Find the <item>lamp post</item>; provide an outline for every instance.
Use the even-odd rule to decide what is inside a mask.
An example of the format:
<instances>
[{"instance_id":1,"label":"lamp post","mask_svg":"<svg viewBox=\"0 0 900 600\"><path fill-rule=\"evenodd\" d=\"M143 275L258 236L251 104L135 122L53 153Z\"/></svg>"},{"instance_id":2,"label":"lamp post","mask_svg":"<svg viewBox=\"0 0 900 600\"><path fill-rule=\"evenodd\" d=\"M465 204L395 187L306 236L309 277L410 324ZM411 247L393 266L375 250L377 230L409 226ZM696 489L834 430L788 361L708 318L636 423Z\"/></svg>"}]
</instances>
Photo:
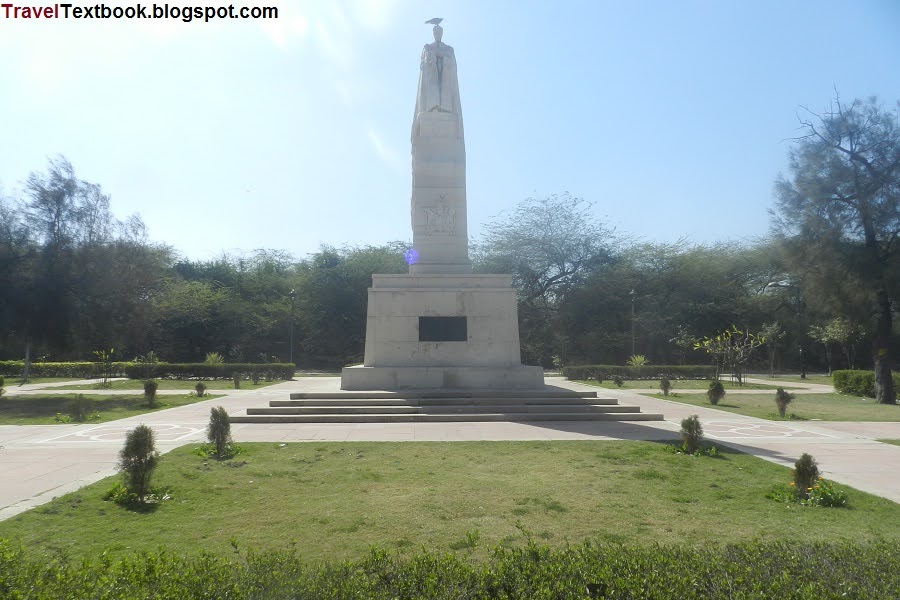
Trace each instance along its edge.
<instances>
[{"instance_id":1,"label":"lamp post","mask_svg":"<svg viewBox=\"0 0 900 600\"><path fill-rule=\"evenodd\" d=\"M630 293L631 299L631 356L635 356L636 352L635 351L635 291L633 288Z\"/></svg>"},{"instance_id":2,"label":"lamp post","mask_svg":"<svg viewBox=\"0 0 900 600\"><path fill-rule=\"evenodd\" d=\"M290 324L289 331L290 331L289 350L289 354L290 358L289 361L292 365L294 362L294 319L295 301L296 293L294 289L289 292L289 296L291 301Z\"/></svg>"}]
</instances>

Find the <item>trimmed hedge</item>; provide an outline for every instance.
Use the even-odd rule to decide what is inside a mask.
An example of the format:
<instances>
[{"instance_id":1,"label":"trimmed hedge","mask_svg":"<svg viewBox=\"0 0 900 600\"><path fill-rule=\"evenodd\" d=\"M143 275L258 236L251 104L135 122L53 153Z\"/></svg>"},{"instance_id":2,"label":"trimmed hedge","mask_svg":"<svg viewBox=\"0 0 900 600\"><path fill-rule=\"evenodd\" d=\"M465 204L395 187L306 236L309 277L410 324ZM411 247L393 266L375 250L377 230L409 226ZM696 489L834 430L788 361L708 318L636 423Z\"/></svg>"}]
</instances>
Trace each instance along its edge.
<instances>
[{"instance_id":1,"label":"trimmed hedge","mask_svg":"<svg viewBox=\"0 0 900 600\"><path fill-rule=\"evenodd\" d=\"M495 547L486 561L477 561L466 555L422 552L404 560L375 547L363 560L334 563L304 563L294 549L259 553L247 551L225 557L208 553L186 556L165 551L141 552L115 561L105 554L93 561L75 562L60 558L38 560L26 558L22 550L0 540L0 597L38 600L113 598L120 600L177 598L181 599L240 598L423 599L497 598L539 600L600 598L613 599L696 599L719 598L804 600L810 598L895 598L900 585L900 543L881 541L868 545L849 543L747 543L723 546L631 546L586 543L555 550L530 542L522 548Z\"/></svg>"},{"instance_id":2,"label":"trimmed hedge","mask_svg":"<svg viewBox=\"0 0 900 600\"><path fill-rule=\"evenodd\" d=\"M875 383L875 375L873 371L859 370L837 370L832 372L833 385L837 392L875 398L875 393L874 385ZM895 390L900 390L900 373L893 372L892 378Z\"/></svg>"},{"instance_id":3,"label":"trimmed hedge","mask_svg":"<svg viewBox=\"0 0 900 600\"><path fill-rule=\"evenodd\" d=\"M182 379L231 379L234 373L239 373L243 376L251 376L254 372L263 375L269 372L274 379L288 380L292 379L297 368L293 363L221 363L217 364L201 363L173 363L159 362L152 365L132 363L125 370L125 375L132 379L159 378Z\"/></svg>"},{"instance_id":4,"label":"trimmed hedge","mask_svg":"<svg viewBox=\"0 0 900 600\"><path fill-rule=\"evenodd\" d=\"M218 364L196 363L173 363L157 362L153 366L132 362L112 362L110 375L114 377L127 377L133 379L166 378L230 379L235 371L250 377L254 372L263 375L270 373L274 379L291 380L296 369L295 365L290 363L226 363ZM103 373L103 364L98 362L32 362L29 375L33 377L66 377L92 379L101 377ZM0 374L15 377L21 376L24 369L24 361L0 361Z\"/></svg>"},{"instance_id":5,"label":"trimmed hedge","mask_svg":"<svg viewBox=\"0 0 900 600\"><path fill-rule=\"evenodd\" d=\"M103 364L99 362L31 362L29 377L68 377L89 379L101 377L103 373ZM0 374L13 377L20 377L24 370L24 361L0 361ZM126 369L134 363L117 361L110 363L110 375L114 377L124 377Z\"/></svg>"},{"instance_id":6,"label":"trimmed hedge","mask_svg":"<svg viewBox=\"0 0 900 600\"><path fill-rule=\"evenodd\" d=\"M562 368L562 375L571 380L597 379L598 375L602 380L611 380L618 375L624 379L641 380L652 380L667 379L671 380L694 379L715 379L716 371L715 366L699 365L656 365L634 366L602 365L584 365L582 366L571 366Z\"/></svg>"}]
</instances>

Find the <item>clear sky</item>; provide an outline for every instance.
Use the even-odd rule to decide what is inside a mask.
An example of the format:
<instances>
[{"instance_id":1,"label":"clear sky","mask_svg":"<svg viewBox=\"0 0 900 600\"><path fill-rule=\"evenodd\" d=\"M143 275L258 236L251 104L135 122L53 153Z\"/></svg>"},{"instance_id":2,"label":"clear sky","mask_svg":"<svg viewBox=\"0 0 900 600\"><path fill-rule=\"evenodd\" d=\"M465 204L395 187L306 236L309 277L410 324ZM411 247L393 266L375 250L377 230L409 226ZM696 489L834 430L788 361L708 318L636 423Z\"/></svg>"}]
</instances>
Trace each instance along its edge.
<instances>
[{"instance_id":1,"label":"clear sky","mask_svg":"<svg viewBox=\"0 0 900 600\"><path fill-rule=\"evenodd\" d=\"M278 21L140 21L0 20L0 182L7 195L19 193L30 171L46 169L48 157L65 154L81 178L103 185L119 218L140 212L154 240L170 244L185 257L204 260L230 250L284 249L300 257L321 246L409 240L410 132L422 44L432 41L430 17L444 17L444 42L455 47L466 133L469 232L476 237L484 223L528 196L567 192L594 202L597 218L622 233L647 240L711 242L766 234L774 177L786 169L787 139L797 134L799 108L826 109L837 88L843 99L876 95L888 106L900 99L900 4L897 0L797 1L680 1L318 0L247 0L244 5L278 6Z\"/></svg>"}]
</instances>

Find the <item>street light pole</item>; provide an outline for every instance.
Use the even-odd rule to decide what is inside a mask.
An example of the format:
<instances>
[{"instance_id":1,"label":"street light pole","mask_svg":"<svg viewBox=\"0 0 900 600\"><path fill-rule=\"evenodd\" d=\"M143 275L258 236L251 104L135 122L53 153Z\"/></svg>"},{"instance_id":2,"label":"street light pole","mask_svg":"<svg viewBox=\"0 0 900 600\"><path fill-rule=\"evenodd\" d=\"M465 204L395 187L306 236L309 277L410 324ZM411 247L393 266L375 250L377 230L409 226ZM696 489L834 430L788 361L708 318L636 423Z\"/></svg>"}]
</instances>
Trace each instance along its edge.
<instances>
[{"instance_id":1,"label":"street light pole","mask_svg":"<svg viewBox=\"0 0 900 600\"><path fill-rule=\"evenodd\" d=\"M289 292L289 296L291 300L290 327L290 337L289 346L290 348L289 353L290 357L289 362L293 364L294 362L294 321L295 299L296 293L294 289Z\"/></svg>"},{"instance_id":2,"label":"street light pole","mask_svg":"<svg viewBox=\"0 0 900 600\"><path fill-rule=\"evenodd\" d=\"M631 355L634 356L636 355L635 348L635 291L633 288L630 293L631 299Z\"/></svg>"}]
</instances>

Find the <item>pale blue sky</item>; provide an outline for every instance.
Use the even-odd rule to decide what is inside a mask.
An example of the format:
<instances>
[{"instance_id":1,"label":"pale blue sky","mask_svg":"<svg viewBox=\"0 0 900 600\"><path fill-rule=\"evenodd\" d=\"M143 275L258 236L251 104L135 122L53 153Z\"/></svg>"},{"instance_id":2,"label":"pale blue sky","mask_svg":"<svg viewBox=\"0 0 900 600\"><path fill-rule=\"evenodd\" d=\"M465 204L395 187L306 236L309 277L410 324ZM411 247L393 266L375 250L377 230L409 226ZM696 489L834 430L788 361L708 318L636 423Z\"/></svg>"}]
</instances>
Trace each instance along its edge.
<instances>
[{"instance_id":1,"label":"pale blue sky","mask_svg":"<svg viewBox=\"0 0 900 600\"><path fill-rule=\"evenodd\" d=\"M544 2L383 0L305 1L275 0L244 3L279 6L279 21L170 22L0 21L0 186L15 194L31 170L44 170L49 156L65 154L82 178L103 185L119 218L139 211L155 240L166 242L191 259L213 258L223 250L277 248L302 256L325 244L373 244L409 239L410 131L421 47L432 39L426 19L444 17L444 41L456 49L467 146L469 232L476 237L485 221L528 196L567 192L594 201L597 218L623 232L646 240L707 242L766 234L773 179L786 168L787 139L796 133L798 107L826 108L836 88L844 99L876 94L888 105L900 99L900 3L895 0L815 1Z\"/></svg>"}]
</instances>

